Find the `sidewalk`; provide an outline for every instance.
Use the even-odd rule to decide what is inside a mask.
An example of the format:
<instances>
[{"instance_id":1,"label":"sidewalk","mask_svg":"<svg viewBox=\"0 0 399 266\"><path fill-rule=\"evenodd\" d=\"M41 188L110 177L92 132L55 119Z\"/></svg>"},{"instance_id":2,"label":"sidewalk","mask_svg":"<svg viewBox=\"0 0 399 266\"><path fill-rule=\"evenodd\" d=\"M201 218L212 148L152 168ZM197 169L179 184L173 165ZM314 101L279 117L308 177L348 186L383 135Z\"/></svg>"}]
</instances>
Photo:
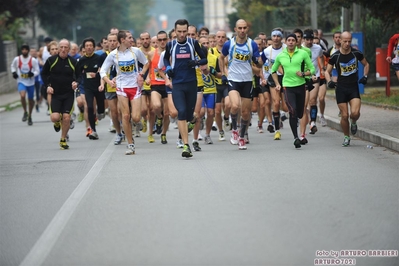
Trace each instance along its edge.
<instances>
[{"instance_id":1,"label":"sidewalk","mask_svg":"<svg viewBox=\"0 0 399 266\"><path fill-rule=\"evenodd\" d=\"M20 97L18 92L16 90L15 92L11 92L2 94L0 94L0 113L8 110L6 109L8 108L14 108L21 105L20 102Z\"/></svg>"},{"instance_id":2,"label":"sidewalk","mask_svg":"<svg viewBox=\"0 0 399 266\"><path fill-rule=\"evenodd\" d=\"M393 150L399 152L399 110L392 110L366 104L362 104L361 109L361 115L358 124L358 131L355 137L357 137L388 148ZM340 121L338 115L339 111L334 96L326 96L326 105L325 116L328 126L337 130L341 131ZM0 95L0 113L5 111L9 108L14 108L20 106L18 91L10 93Z\"/></svg>"},{"instance_id":3,"label":"sidewalk","mask_svg":"<svg viewBox=\"0 0 399 266\"><path fill-rule=\"evenodd\" d=\"M393 110L362 103L360 111L360 117L357 123L358 125L358 130L356 137L363 139L399 152L399 110ZM338 116L339 110L335 101L335 97L327 96L326 101L325 117L327 121L328 126L341 132L340 119Z\"/></svg>"}]
</instances>

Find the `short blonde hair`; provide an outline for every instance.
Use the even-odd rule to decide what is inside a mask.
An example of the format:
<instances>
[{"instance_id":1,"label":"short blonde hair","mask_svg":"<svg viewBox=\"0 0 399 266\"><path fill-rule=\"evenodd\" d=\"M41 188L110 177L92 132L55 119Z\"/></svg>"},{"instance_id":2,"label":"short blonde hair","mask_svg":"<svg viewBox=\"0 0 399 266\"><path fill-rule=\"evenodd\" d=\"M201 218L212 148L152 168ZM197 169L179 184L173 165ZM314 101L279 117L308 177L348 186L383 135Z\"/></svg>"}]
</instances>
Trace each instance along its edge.
<instances>
[{"instance_id":1,"label":"short blonde hair","mask_svg":"<svg viewBox=\"0 0 399 266\"><path fill-rule=\"evenodd\" d=\"M55 41L51 41L51 42L47 44L47 50L50 51L51 46L56 46L58 49L58 43Z\"/></svg>"}]
</instances>

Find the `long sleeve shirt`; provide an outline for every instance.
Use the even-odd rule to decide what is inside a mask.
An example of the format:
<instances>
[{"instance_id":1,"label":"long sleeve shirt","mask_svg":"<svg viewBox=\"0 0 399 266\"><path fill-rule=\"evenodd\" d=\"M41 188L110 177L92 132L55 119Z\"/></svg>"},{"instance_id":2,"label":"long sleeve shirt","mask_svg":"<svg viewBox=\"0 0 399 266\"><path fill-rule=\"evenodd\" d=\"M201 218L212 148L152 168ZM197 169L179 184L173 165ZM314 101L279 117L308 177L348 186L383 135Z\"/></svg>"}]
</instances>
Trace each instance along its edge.
<instances>
[{"instance_id":1,"label":"long sleeve shirt","mask_svg":"<svg viewBox=\"0 0 399 266\"><path fill-rule=\"evenodd\" d=\"M187 38L185 42L180 43L175 40L172 41L167 44L164 57L164 65L172 67L174 73L174 77L172 79L172 84L176 84L190 82L198 79L197 78L196 69L187 65L190 60L196 60L196 54L200 58L199 63L201 65L207 64L207 59L204 52L197 41L191 38Z\"/></svg>"},{"instance_id":2,"label":"long sleeve shirt","mask_svg":"<svg viewBox=\"0 0 399 266\"><path fill-rule=\"evenodd\" d=\"M294 52L291 55L286 48L276 57L275 62L272 67L272 73L276 72L281 64L284 70L283 81L284 87L294 87L299 86L305 84L305 78L297 75L297 71L304 72L308 68L311 74L315 74L315 68L308 53L302 49L299 49L296 47Z\"/></svg>"},{"instance_id":3,"label":"long sleeve shirt","mask_svg":"<svg viewBox=\"0 0 399 266\"><path fill-rule=\"evenodd\" d=\"M73 93L72 86L72 82L76 81L76 77L75 72L77 61L73 58L69 56L65 58L61 58L59 55L55 55L48 58L45 63L43 67L41 75L43 82L46 87L51 86L54 90L54 94L56 95L60 94Z\"/></svg>"},{"instance_id":4,"label":"long sleeve shirt","mask_svg":"<svg viewBox=\"0 0 399 266\"><path fill-rule=\"evenodd\" d=\"M98 73L100 66L100 55L94 53L90 56L82 56L79 60L77 64L76 71L79 84L83 79L83 85L85 90L97 91L99 86L100 86L100 74ZM92 76L91 73L96 73L95 76Z\"/></svg>"},{"instance_id":5,"label":"long sleeve shirt","mask_svg":"<svg viewBox=\"0 0 399 266\"><path fill-rule=\"evenodd\" d=\"M393 63L399 63L399 33L395 34L390 38L388 45L387 56L391 56L393 52L395 55L395 56L392 60Z\"/></svg>"},{"instance_id":6,"label":"long sleeve shirt","mask_svg":"<svg viewBox=\"0 0 399 266\"><path fill-rule=\"evenodd\" d=\"M35 83L35 77L39 75L40 74L40 70L39 65L37 59L29 55L29 56L25 58L21 55L16 57L15 57L11 65L11 71L12 73L16 72L18 75L17 82L22 84L26 86L33 86ZM35 74L31 77L28 76L29 71Z\"/></svg>"}]
</instances>

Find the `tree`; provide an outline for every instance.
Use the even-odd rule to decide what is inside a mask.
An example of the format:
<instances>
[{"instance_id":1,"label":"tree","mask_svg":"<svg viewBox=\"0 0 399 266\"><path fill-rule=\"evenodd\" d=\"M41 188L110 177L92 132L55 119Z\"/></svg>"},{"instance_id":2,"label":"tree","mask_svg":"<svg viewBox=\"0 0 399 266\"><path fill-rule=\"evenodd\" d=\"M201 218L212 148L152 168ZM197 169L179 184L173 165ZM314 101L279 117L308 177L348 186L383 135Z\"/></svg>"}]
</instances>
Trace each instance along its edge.
<instances>
[{"instance_id":1,"label":"tree","mask_svg":"<svg viewBox=\"0 0 399 266\"><path fill-rule=\"evenodd\" d=\"M137 33L138 32L144 31L148 17L147 12L154 0L140 1L118 0L102 0L100 6L98 1L92 0L64 0L55 2L52 0L40 0L37 8L38 12L38 16L43 27L50 35L56 38L63 38L72 39L73 32L76 32L78 43L88 36L93 37L98 43L100 39L108 34L110 28L115 27L122 29L132 30Z\"/></svg>"},{"instance_id":2,"label":"tree","mask_svg":"<svg viewBox=\"0 0 399 266\"><path fill-rule=\"evenodd\" d=\"M196 27L203 26L204 24L204 1L202 0L178 0L183 3L184 3L184 12L186 15L187 19L191 25L195 25Z\"/></svg>"},{"instance_id":3,"label":"tree","mask_svg":"<svg viewBox=\"0 0 399 266\"><path fill-rule=\"evenodd\" d=\"M48 0L40 0L36 7L37 15L40 21L41 26L48 32L51 36L59 38L65 38L72 39L72 25L76 20L78 11L81 11L83 4L83 0L62 0L58 1Z\"/></svg>"},{"instance_id":4,"label":"tree","mask_svg":"<svg viewBox=\"0 0 399 266\"><path fill-rule=\"evenodd\" d=\"M372 1L368 0L329 0L330 6L341 6L347 8L351 8L353 3L358 4L363 7L370 11L369 15L382 21L382 25L384 29L385 29L396 24L399 19L399 5L394 2L386 0L376 0Z\"/></svg>"},{"instance_id":5,"label":"tree","mask_svg":"<svg viewBox=\"0 0 399 266\"><path fill-rule=\"evenodd\" d=\"M4 15L7 10L9 13L8 17L6 21L2 21L5 23L3 24L0 20L0 26L5 25L7 25L13 23L16 19L21 18L25 18L29 16L30 14L34 13L34 8L37 3L37 0L13 0L11 5L11 3L7 1L1 1L0 4L0 15Z\"/></svg>"},{"instance_id":6,"label":"tree","mask_svg":"<svg viewBox=\"0 0 399 266\"><path fill-rule=\"evenodd\" d=\"M130 27L129 29L133 31L133 36L138 37L140 33L144 31L146 28L148 21L149 23L150 16L148 15L148 11L154 3L154 1L152 0L146 0L148 1L143 1L138 4L131 4L129 10L129 17L127 17L127 21L122 24L125 25L125 28L128 24Z\"/></svg>"},{"instance_id":7,"label":"tree","mask_svg":"<svg viewBox=\"0 0 399 266\"><path fill-rule=\"evenodd\" d=\"M310 16L310 0L242 0L234 3L234 6L237 11L234 16L231 13L230 17L233 17L245 19L251 26L251 30L248 35L254 35L261 31L265 32L269 32L276 27L281 27L284 29L292 29L298 27L306 27L311 25ZM340 16L338 8L332 9L325 9L325 2L318 6L324 10L329 10L328 14L319 17L319 20L322 20L323 24L331 27L331 25L340 23L339 16ZM232 21L230 18L230 27L233 28L236 20ZM330 22L324 23L323 19L327 19L325 18L333 20Z\"/></svg>"},{"instance_id":8,"label":"tree","mask_svg":"<svg viewBox=\"0 0 399 266\"><path fill-rule=\"evenodd\" d=\"M5 1L0 1L0 41L5 40L13 40L18 38L18 31L26 21L25 18L29 17L30 15L34 13L34 8L36 4L37 0L15 0L12 5Z\"/></svg>"}]
</instances>

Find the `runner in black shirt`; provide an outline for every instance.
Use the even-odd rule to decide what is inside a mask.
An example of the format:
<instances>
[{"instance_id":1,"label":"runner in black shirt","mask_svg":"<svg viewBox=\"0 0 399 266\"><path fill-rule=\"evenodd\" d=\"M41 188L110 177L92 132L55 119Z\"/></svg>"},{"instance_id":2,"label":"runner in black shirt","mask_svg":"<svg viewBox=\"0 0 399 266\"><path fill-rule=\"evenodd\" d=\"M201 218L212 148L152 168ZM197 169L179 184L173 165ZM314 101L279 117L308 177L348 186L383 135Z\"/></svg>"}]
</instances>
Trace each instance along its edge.
<instances>
[{"instance_id":1,"label":"runner in black shirt","mask_svg":"<svg viewBox=\"0 0 399 266\"><path fill-rule=\"evenodd\" d=\"M54 125L55 132L59 132L62 127L60 145L61 149L68 149L69 147L67 144L66 139L70 126L71 113L73 112L74 96L74 91L77 87L76 77L75 73L77 61L68 55L70 44L68 40L62 39L59 43L59 54L49 57L43 67L41 75L44 84L47 89L47 93L52 95L51 106L50 112L51 112L50 118Z\"/></svg>"},{"instance_id":2,"label":"runner in black shirt","mask_svg":"<svg viewBox=\"0 0 399 266\"><path fill-rule=\"evenodd\" d=\"M98 54L94 53L95 43L94 39L90 38L84 39L82 44L85 49L85 55L81 57L77 65L77 71L80 75L77 81L83 80L83 84L85 92L85 97L88 109L88 119L91 127L87 129L86 136L93 140L97 140L98 136L95 125L96 111L98 114L98 119L100 120L105 117L104 113L105 109L104 104L105 98L104 91L99 91L100 81L99 69L100 67L100 57ZM96 99L97 107L97 111L94 107L94 98Z\"/></svg>"},{"instance_id":3,"label":"runner in black shirt","mask_svg":"<svg viewBox=\"0 0 399 266\"><path fill-rule=\"evenodd\" d=\"M353 136L357 131L357 125L356 123L360 116L360 112L361 102L358 83L367 84L367 77L369 70L369 65L362 52L356 49L351 47L352 35L348 32L343 32L341 35L341 48L333 54L329 60L325 74L326 81L328 82L328 87L332 88L336 88L336 99L341 115L340 123L344 134L344 141L342 145L345 147L350 145L349 128L349 116L351 120L350 130ZM358 61L364 65L364 75L358 82ZM334 65L338 73L337 83L331 80L331 73ZM348 110L348 102L350 109L350 116Z\"/></svg>"}]
</instances>

